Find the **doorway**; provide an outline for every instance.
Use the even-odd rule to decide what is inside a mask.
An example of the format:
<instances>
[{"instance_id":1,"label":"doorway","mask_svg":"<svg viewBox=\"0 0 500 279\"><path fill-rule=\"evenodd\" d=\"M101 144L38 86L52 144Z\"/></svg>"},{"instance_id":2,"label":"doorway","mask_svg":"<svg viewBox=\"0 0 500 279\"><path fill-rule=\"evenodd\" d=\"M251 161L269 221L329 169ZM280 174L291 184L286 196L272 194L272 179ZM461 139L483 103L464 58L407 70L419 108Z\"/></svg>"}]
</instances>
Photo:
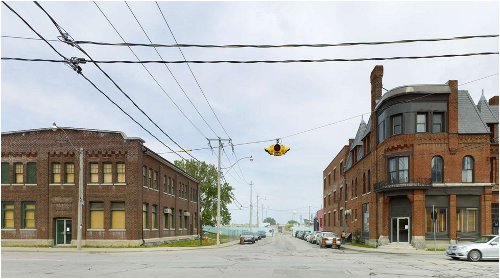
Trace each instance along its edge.
<instances>
[{"instance_id":1,"label":"doorway","mask_svg":"<svg viewBox=\"0 0 500 279\"><path fill-rule=\"evenodd\" d=\"M69 245L71 244L72 236L72 220L70 219L55 219L55 245Z\"/></svg>"},{"instance_id":2,"label":"doorway","mask_svg":"<svg viewBox=\"0 0 500 279\"><path fill-rule=\"evenodd\" d=\"M409 232L410 234L410 222L409 217L394 217L392 218L391 219L391 242L394 242L401 243L399 242L408 243L410 238Z\"/></svg>"}]
</instances>

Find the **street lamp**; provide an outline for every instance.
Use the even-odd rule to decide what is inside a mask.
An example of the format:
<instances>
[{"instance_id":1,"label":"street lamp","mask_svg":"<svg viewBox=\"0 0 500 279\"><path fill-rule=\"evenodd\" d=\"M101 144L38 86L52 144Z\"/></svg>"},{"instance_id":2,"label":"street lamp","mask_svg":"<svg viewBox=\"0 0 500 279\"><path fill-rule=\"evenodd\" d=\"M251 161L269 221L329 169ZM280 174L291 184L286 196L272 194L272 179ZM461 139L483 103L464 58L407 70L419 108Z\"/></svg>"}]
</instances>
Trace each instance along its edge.
<instances>
[{"instance_id":1,"label":"street lamp","mask_svg":"<svg viewBox=\"0 0 500 279\"><path fill-rule=\"evenodd\" d=\"M63 128L57 126L55 122L54 122L52 126L52 130L55 131L58 129L62 130L65 135L65 136L71 145L75 150L79 151L79 186L78 190L79 194L78 201L78 220L77 243L77 250L81 250L82 229L83 227L82 217L83 205L83 174L84 170L83 161L83 149L81 146L79 149L74 146L72 142Z\"/></svg>"},{"instance_id":2,"label":"street lamp","mask_svg":"<svg viewBox=\"0 0 500 279\"><path fill-rule=\"evenodd\" d=\"M221 170L220 163L221 149L222 145L221 143L221 139L219 139L219 148L218 165L217 192L217 197L218 195L217 202L217 217L216 219L217 223L217 227L216 244L220 246L220 226L221 216L220 212L221 204L221 191L220 182ZM248 156L250 157L244 157L239 159L233 164L229 167L228 167L226 172L228 171L241 160L244 159L250 159L250 161L253 161L253 156Z\"/></svg>"},{"instance_id":3,"label":"street lamp","mask_svg":"<svg viewBox=\"0 0 500 279\"><path fill-rule=\"evenodd\" d=\"M250 161L253 161L253 156L251 155L252 156L243 157L239 159L229 167L223 168L220 169L224 169L226 173L230 171L231 168L235 166L238 162L244 159L250 159Z\"/></svg>"}]
</instances>

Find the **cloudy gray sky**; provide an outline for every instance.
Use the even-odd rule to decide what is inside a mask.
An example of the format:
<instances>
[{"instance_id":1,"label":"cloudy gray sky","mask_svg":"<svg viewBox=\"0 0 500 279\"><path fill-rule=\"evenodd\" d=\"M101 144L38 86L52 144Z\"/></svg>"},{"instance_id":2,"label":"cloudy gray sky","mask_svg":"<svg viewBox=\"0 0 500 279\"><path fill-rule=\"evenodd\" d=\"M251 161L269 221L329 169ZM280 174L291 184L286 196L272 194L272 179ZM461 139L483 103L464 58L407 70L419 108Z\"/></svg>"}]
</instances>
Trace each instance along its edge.
<instances>
[{"instance_id":1,"label":"cloudy gray sky","mask_svg":"<svg viewBox=\"0 0 500 279\"><path fill-rule=\"evenodd\" d=\"M190 64L202 89L225 129L235 144L283 137L370 111L370 93L369 74L376 64L384 65L383 87L388 89L411 84L441 84L455 78L460 84L498 73L498 55L472 57L386 61L273 64ZM332 43L451 37L469 35L499 34L499 2L427 2L158 2L179 43L204 44L257 44ZM127 136L144 138L147 146L172 161L179 158L135 124L86 81L64 64L33 62L1 61L1 132L50 127L53 122L69 127L123 131ZM253 155L254 161L240 160L241 173L237 166L231 169L226 179L234 186L235 197L244 207L231 204L233 223L245 223L249 220L250 180L263 200L268 215L280 222L290 221L294 210L306 219L310 208L314 213L322 204L322 172L350 137L354 137L361 118L356 118L282 140L292 150L282 157L270 157L263 149L273 142L237 146L234 151L238 157ZM206 125L185 96L165 66L157 64L146 66L170 96L201 132L191 125L140 64L107 64L101 66L134 101L177 142L185 149L208 147L205 138L228 137L215 118L186 64L168 65L174 76L215 133ZM217 49L183 48L187 60L266 60L381 57L432 55L498 51L498 38L457 41L347 47L275 49ZM40 2L43 6L74 39L107 42L123 42L93 2ZM125 3L112 1L97 3L127 42L148 43L147 39ZM173 39L157 7L155 2L128 2L131 8L154 43L173 44ZM84 74L154 134L174 149L179 149L133 107L94 65L82 65ZM1 57L60 59L43 41L3 38L1 42ZM7 2L47 39L56 39L59 34L46 15L32 2L15 2ZM1 11L1 36L37 37L34 33L2 4ZM96 60L137 60L127 47L81 45ZM486 99L498 94L498 74L460 87L469 91L475 101L479 100L483 88ZM51 42L66 57L85 57L78 50L59 42ZM134 47L140 60L160 60L153 48ZM217 164L216 152L202 150L191 152L197 159ZM174 48L159 48L164 60L183 60L179 50ZM230 148L225 148L231 162L223 155L223 165L230 166L235 160Z\"/></svg>"}]
</instances>

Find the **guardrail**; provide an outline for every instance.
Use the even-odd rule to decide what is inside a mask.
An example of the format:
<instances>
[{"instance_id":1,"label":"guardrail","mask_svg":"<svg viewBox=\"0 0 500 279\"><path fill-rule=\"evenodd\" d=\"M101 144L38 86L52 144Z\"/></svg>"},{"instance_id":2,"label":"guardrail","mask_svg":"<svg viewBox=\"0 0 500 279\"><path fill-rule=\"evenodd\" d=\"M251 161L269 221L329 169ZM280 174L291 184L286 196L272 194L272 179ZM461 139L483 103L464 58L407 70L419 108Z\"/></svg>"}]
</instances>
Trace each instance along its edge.
<instances>
[{"instance_id":1,"label":"guardrail","mask_svg":"<svg viewBox=\"0 0 500 279\"><path fill-rule=\"evenodd\" d=\"M430 189L432 186L432 179L430 178L417 178L412 181L403 183L396 183L385 181L377 182L373 185L375 185L374 190L376 192L382 192L394 190L415 189Z\"/></svg>"}]
</instances>

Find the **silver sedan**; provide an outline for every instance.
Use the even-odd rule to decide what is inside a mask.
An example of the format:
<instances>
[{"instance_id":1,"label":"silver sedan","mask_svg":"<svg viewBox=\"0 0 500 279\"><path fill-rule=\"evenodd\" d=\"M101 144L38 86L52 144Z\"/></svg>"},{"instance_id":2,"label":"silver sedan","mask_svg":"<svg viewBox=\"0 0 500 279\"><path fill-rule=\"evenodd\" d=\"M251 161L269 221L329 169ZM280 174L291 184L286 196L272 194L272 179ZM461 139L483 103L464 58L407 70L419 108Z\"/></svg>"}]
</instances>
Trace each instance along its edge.
<instances>
[{"instance_id":1,"label":"silver sedan","mask_svg":"<svg viewBox=\"0 0 500 279\"><path fill-rule=\"evenodd\" d=\"M476 239L471 242L464 243L460 243L449 246L446 252L446 255L454 259L467 259L470 261L478 261L482 259L499 259L499 249L498 245L499 237L496 235L486 235L480 237Z\"/></svg>"}]
</instances>

